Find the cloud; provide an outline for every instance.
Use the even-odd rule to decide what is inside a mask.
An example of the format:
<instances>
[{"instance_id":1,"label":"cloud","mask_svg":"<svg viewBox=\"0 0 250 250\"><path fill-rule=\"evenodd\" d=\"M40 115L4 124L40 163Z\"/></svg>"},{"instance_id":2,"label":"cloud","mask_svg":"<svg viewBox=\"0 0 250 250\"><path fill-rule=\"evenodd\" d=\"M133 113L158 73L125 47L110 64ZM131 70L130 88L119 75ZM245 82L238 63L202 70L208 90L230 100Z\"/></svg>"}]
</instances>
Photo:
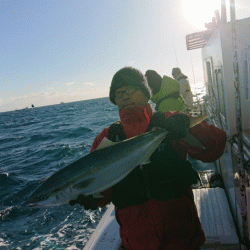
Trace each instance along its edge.
<instances>
[{"instance_id":1,"label":"cloud","mask_svg":"<svg viewBox=\"0 0 250 250\"><path fill-rule=\"evenodd\" d=\"M85 85L94 86L96 84L92 82L85 82L81 84Z\"/></svg>"},{"instance_id":2,"label":"cloud","mask_svg":"<svg viewBox=\"0 0 250 250\"><path fill-rule=\"evenodd\" d=\"M17 101L26 99L30 96L26 95L22 95L22 96L15 97L11 97L6 100L14 101Z\"/></svg>"},{"instance_id":3,"label":"cloud","mask_svg":"<svg viewBox=\"0 0 250 250\"><path fill-rule=\"evenodd\" d=\"M68 86L73 85L75 83L73 82L69 82L64 85Z\"/></svg>"},{"instance_id":4,"label":"cloud","mask_svg":"<svg viewBox=\"0 0 250 250\"><path fill-rule=\"evenodd\" d=\"M131 65L129 66L133 65L134 66L136 62L135 61L131 61L127 63L129 64L127 65Z\"/></svg>"},{"instance_id":5,"label":"cloud","mask_svg":"<svg viewBox=\"0 0 250 250\"><path fill-rule=\"evenodd\" d=\"M41 96L41 93L31 93L30 96L33 97L37 97Z\"/></svg>"},{"instance_id":6,"label":"cloud","mask_svg":"<svg viewBox=\"0 0 250 250\"><path fill-rule=\"evenodd\" d=\"M32 93L16 97L11 97L3 99L4 98L0 99L0 112L13 110L17 109L21 109L27 107L31 107L31 103L36 107L57 104L63 102L71 102L103 97L108 96L109 88L103 86L103 84L99 85L93 82L84 82L80 84L76 84L72 87L67 87L64 83L62 88L48 88L44 91ZM68 86L72 84L67 84Z\"/></svg>"}]
</instances>

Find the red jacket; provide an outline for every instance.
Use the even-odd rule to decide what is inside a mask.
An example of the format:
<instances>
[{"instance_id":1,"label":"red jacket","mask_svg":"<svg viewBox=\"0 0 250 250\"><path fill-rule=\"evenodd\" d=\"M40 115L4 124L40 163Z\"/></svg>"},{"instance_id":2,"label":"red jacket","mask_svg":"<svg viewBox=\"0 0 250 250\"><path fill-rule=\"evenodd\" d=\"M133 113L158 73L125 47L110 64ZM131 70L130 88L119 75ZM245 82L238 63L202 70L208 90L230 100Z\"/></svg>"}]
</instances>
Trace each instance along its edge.
<instances>
[{"instance_id":1,"label":"red jacket","mask_svg":"<svg viewBox=\"0 0 250 250\"><path fill-rule=\"evenodd\" d=\"M126 249L148 249L152 250L156 249L181 250L199 248L205 241L205 237L199 220L194 202L186 195L166 201L159 201L151 198L146 202L140 205L127 207L123 209L116 209L116 218L120 226L120 234L122 242ZM175 150L182 158L186 159L188 154L193 158L205 162L213 162L220 158L224 151L226 140L226 136L225 132L204 121L191 129L191 134L197 138L203 145L207 149L200 149L192 146L181 140L171 142ZM144 106L137 106L130 110L121 109L119 112L121 124L128 139L129 138L146 132L148 126L153 113L149 103ZM97 136L91 148L91 152L95 150L104 137L108 137L109 126ZM101 194L105 197L100 200L99 206L102 207L111 202L112 192L112 187ZM166 112L166 118L180 112ZM189 194L194 196L190 187Z\"/></svg>"}]
</instances>

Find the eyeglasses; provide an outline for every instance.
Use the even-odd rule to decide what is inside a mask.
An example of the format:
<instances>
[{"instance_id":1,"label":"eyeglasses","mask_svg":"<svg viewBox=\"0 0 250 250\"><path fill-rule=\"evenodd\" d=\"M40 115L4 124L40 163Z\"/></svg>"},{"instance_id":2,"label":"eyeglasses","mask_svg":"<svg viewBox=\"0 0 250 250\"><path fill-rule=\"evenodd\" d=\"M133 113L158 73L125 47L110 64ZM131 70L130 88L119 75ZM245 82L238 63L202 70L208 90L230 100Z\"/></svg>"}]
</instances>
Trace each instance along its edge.
<instances>
[{"instance_id":1,"label":"eyeglasses","mask_svg":"<svg viewBox=\"0 0 250 250\"><path fill-rule=\"evenodd\" d=\"M124 93L128 94L126 95L131 95L137 91L138 89L138 88L131 86L130 86L123 91L116 91L115 94L115 99L118 99L122 98Z\"/></svg>"}]
</instances>

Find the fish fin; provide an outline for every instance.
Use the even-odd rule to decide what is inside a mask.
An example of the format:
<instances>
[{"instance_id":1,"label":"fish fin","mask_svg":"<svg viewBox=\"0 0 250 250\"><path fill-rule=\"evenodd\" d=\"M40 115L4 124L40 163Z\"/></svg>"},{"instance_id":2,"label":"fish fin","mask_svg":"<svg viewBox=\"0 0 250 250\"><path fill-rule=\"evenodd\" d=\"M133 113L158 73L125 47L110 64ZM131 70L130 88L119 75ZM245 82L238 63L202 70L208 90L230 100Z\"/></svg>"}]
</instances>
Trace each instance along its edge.
<instances>
[{"instance_id":1,"label":"fish fin","mask_svg":"<svg viewBox=\"0 0 250 250\"><path fill-rule=\"evenodd\" d=\"M105 196L103 196L99 193L95 193L94 195L93 193L93 198L103 198Z\"/></svg>"},{"instance_id":2,"label":"fish fin","mask_svg":"<svg viewBox=\"0 0 250 250\"><path fill-rule=\"evenodd\" d=\"M149 164L150 162L150 158L152 154L151 154L144 159L143 160L141 163L141 165Z\"/></svg>"},{"instance_id":3,"label":"fish fin","mask_svg":"<svg viewBox=\"0 0 250 250\"><path fill-rule=\"evenodd\" d=\"M79 189L83 189L87 187L92 184L92 182L96 179L94 178L90 178L79 182L76 184L72 186L72 188Z\"/></svg>"},{"instance_id":4,"label":"fish fin","mask_svg":"<svg viewBox=\"0 0 250 250\"><path fill-rule=\"evenodd\" d=\"M38 183L41 183L47 180L49 177L47 177L45 178Z\"/></svg>"},{"instance_id":5,"label":"fish fin","mask_svg":"<svg viewBox=\"0 0 250 250\"><path fill-rule=\"evenodd\" d=\"M141 164L141 165L145 165L151 163L149 160L149 159L146 161L143 160Z\"/></svg>"},{"instance_id":6,"label":"fish fin","mask_svg":"<svg viewBox=\"0 0 250 250\"><path fill-rule=\"evenodd\" d=\"M108 139L105 137L104 137L100 144L97 146L96 150L98 150L111 146L115 144L117 144L117 142L113 142Z\"/></svg>"},{"instance_id":7,"label":"fish fin","mask_svg":"<svg viewBox=\"0 0 250 250\"><path fill-rule=\"evenodd\" d=\"M195 126L203 121L210 116L205 115L202 115L198 117L191 117L190 120L190 128Z\"/></svg>"},{"instance_id":8,"label":"fish fin","mask_svg":"<svg viewBox=\"0 0 250 250\"><path fill-rule=\"evenodd\" d=\"M199 140L194 137L194 136L189 133L190 134L187 134L184 138L180 139L186 142L192 146L203 149L205 149L205 147L201 144Z\"/></svg>"}]
</instances>

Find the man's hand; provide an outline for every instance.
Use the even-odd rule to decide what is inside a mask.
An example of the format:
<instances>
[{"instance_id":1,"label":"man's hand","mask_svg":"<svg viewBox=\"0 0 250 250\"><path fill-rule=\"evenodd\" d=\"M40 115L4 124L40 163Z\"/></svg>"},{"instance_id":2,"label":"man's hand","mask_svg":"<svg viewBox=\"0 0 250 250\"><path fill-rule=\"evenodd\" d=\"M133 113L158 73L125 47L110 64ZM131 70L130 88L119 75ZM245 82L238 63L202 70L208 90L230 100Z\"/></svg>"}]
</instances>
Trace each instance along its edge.
<instances>
[{"instance_id":1,"label":"man's hand","mask_svg":"<svg viewBox=\"0 0 250 250\"><path fill-rule=\"evenodd\" d=\"M170 132L166 135L166 139L171 141L173 140L177 140L185 137L189 132L190 123L189 118L187 115L183 114L175 114L170 117L167 119L164 112L159 111L154 113L151 119L148 130L150 130L155 127L158 127L163 128L169 131Z\"/></svg>"},{"instance_id":2,"label":"man's hand","mask_svg":"<svg viewBox=\"0 0 250 250\"><path fill-rule=\"evenodd\" d=\"M86 196L80 194L77 198L76 200L72 200L68 203L73 206L74 205L77 203L84 206L85 209L87 210L91 209L92 210L96 210L98 208L98 204L100 200L100 198L93 198L93 196L92 195Z\"/></svg>"}]
</instances>

